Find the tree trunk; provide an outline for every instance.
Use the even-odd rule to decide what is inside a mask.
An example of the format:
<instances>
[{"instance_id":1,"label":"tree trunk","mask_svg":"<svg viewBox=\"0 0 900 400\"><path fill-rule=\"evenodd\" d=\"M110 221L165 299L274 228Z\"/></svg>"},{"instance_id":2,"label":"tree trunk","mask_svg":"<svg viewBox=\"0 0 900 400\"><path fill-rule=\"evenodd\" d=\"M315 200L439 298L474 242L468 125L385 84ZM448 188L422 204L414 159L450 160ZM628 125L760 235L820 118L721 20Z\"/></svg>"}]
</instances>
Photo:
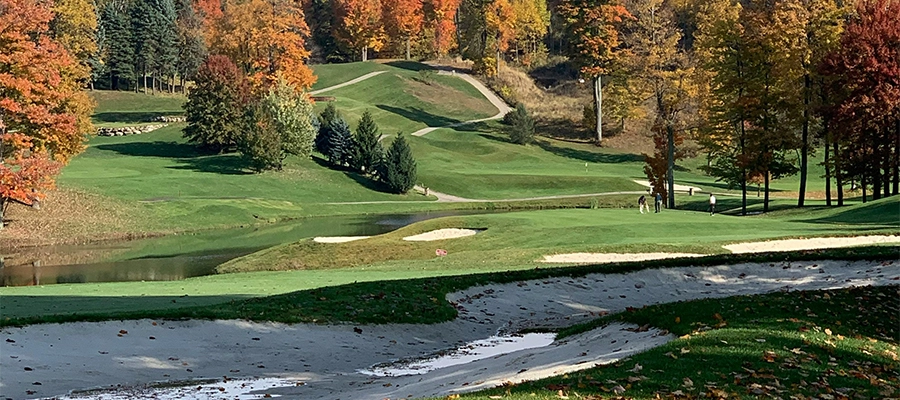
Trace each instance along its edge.
<instances>
[{"instance_id":1,"label":"tree trunk","mask_svg":"<svg viewBox=\"0 0 900 400\"><path fill-rule=\"evenodd\" d=\"M866 203L867 194L866 187L866 176L864 172L861 177L862 197L862 203Z\"/></svg>"},{"instance_id":2,"label":"tree trunk","mask_svg":"<svg viewBox=\"0 0 900 400\"><path fill-rule=\"evenodd\" d=\"M2 231L4 226L4 218L5 212L9 204L8 198L3 197L5 198L0 198L0 231Z\"/></svg>"},{"instance_id":3,"label":"tree trunk","mask_svg":"<svg viewBox=\"0 0 900 400\"><path fill-rule=\"evenodd\" d=\"M363 62L367 61L367 45L366 45L362 47L361 54L361 59Z\"/></svg>"},{"instance_id":4,"label":"tree trunk","mask_svg":"<svg viewBox=\"0 0 900 400\"><path fill-rule=\"evenodd\" d=\"M768 214L769 209L769 205L770 183L770 175L769 171L764 171L764 207L763 212Z\"/></svg>"},{"instance_id":5,"label":"tree trunk","mask_svg":"<svg viewBox=\"0 0 900 400\"><path fill-rule=\"evenodd\" d=\"M871 168L872 172L872 196L873 200L877 200L881 198L881 192L882 180L879 162L878 158L876 158ZM873 151L873 156L878 153L878 147L879 146L875 145Z\"/></svg>"},{"instance_id":6,"label":"tree trunk","mask_svg":"<svg viewBox=\"0 0 900 400\"><path fill-rule=\"evenodd\" d=\"M811 84L810 76L807 72L804 77L805 88L804 91L804 103L803 118L801 138L801 154L800 177L800 182L798 202L798 207L803 207L805 202L805 198L807 182L808 162L808 156L809 142L808 138L809 126L809 96Z\"/></svg>"},{"instance_id":7,"label":"tree trunk","mask_svg":"<svg viewBox=\"0 0 900 400\"><path fill-rule=\"evenodd\" d=\"M837 191L837 206L843 206L843 180L840 161L841 161L841 157L839 151L839 145L836 140L833 144L834 168L835 179Z\"/></svg>"},{"instance_id":8,"label":"tree trunk","mask_svg":"<svg viewBox=\"0 0 900 400\"><path fill-rule=\"evenodd\" d=\"M741 214L742 216L746 215L747 209L747 173L746 166L742 164L741 169L741 180L742 202L742 209ZM746 158L745 137L745 126L743 117L742 115L741 121L741 125L740 129L741 131L740 142L741 158L742 160Z\"/></svg>"},{"instance_id":9,"label":"tree trunk","mask_svg":"<svg viewBox=\"0 0 900 400\"><path fill-rule=\"evenodd\" d=\"M829 158L830 158L831 134L828 130L828 123L826 119L823 123L823 129L825 132L825 145L824 162L825 172L826 206L832 206L831 185L831 168Z\"/></svg>"},{"instance_id":10,"label":"tree trunk","mask_svg":"<svg viewBox=\"0 0 900 400\"><path fill-rule=\"evenodd\" d=\"M406 59L408 62L411 58L411 40L410 36L407 36L406 39Z\"/></svg>"},{"instance_id":11,"label":"tree trunk","mask_svg":"<svg viewBox=\"0 0 900 400\"><path fill-rule=\"evenodd\" d=\"M667 197L669 209L674 209L675 207L674 175L674 158L675 154L674 133L674 128L671 123L667 122L666 130L667 132L667 175L668 197Z\"/></svg>"},{"instance_id":12,"label":"tree trunk","mask_svg":"<svg viewBox=\"0 0 900 400\"><path fill-rule=\"evenodd\" d=\"M597 141L597 145L601 145L602 141L602 77L598 75L598 76L594 78L594 87L593 94L594 100L596 121L595 130Z\"/></svg>"},{"instance_id":13,"label":"tree trunk","mask_svg":"<svg viewBox=\"0 0 900 400\"><path fill-rule=\"evenodd\" d=\"M891 161L891 146L887 142L884 146L885 150L883 161L884 159L882 171L883 175L883 197L890 197L891 167L890 168Z\"/></svg>"}]
</instances>

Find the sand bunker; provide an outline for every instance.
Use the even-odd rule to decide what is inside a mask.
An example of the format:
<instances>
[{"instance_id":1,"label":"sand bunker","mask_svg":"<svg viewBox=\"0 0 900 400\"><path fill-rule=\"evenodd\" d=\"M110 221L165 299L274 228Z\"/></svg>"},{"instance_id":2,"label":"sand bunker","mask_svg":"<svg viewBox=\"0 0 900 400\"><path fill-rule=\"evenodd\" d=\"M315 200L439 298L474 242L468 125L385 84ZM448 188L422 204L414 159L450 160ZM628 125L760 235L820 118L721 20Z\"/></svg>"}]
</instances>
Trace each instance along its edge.
<instances>
[{"instance_id":1,"label":"sand bunker","mask_svg":"<svg viewBox=\"0 0 900 400\"><path fill-rule=\"evenodd\" d=\"M431 241L456 238L471 236L480 232L480 230L471 229L449 228L444 228L416 235L404 237L403 240L410 241Z\"/></svg>"},{"instance_id":2,"label":"sand bunker","mask_svg":"<svg viewBox=\"0 0 900 400\"><path fill-rule=\"evenodd\" d=\"M549 255L545 256L540 262L551 263L605 263L624 262L641 261L661 259L689 257L701 257L705 254L683 253L668 253L656 252L654 253L575 253Z\"/></svg>"},{"instance_id":3,"label":"sand bunker","mask_svg":"<svg viewBox=\"0 0 900 400\"><path fill-rule=\"evenodd\" d=\"M723 246L724 248L729 250L734 253L776 252L821 249L847 247L865 245L891 243L900 243L900 236L890 235L874 235L870 236L842 237L798 239L776 240L771 241L739 243Z\"/></svg>"},{"instance_id":4,"label":"sand bunker","mask_svg":"<svg viewBox=\"0 0 900 400\"><path fill-rule=\"evenodd\" d=\"M324 243L342 243L347 242L369 238L371 236L337 236L335 237L317 237L313 238L313 242Z\"/></svg>"}]
</instances>

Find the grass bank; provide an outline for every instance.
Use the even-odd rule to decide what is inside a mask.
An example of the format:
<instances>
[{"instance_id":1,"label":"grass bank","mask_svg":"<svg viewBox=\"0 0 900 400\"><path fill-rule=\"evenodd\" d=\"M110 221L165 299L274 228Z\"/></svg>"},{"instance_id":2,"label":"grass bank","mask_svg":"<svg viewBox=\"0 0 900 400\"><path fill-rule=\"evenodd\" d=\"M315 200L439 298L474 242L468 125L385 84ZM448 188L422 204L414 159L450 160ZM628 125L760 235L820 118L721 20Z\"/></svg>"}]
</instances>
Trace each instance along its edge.
<instances>
[{"instance_id":1,"label":"grass bank","mask_svg":"<svg viewBox=\"0 0 900 400\"><path fill-rule=\"evenodd\" d=\"M651 306L624 312L562 331L561 336L583 332L613 321L620 321L666 330L680 337L669 343L612 364L565 375L460 396L469 399L557 399L561 397L595 399L624 397L638 399L681 398L784 398L855 399L894 398L900 390L900 360L897 347L900 341L900 309L897 302L899 285L836 290L781 293L693 301Z\"/></svg>"}]
</instances>

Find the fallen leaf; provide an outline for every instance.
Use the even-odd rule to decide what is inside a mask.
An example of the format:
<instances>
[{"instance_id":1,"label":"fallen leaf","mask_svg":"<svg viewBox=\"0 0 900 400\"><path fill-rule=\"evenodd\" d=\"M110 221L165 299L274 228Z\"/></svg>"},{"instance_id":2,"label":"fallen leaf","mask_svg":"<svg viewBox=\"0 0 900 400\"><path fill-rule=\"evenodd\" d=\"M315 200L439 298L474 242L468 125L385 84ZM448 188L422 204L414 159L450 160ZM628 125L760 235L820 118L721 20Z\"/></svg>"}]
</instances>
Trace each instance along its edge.
<instances>
[{"instance_id":1,"label":"fallen leaf","mask_svg":"<svg viewBox=\"0 0 900 400\"><path fill-rule=\"evenodd\" d=\"M620 385L617 385L612 389L614 393L618 395L623 393L627 390L625 388Z\"/></svg>"},{"instance_id":2,"label":"fallen leaf","mask_svg":"<svg viewBox=\"0 0 900 400\"><path fill-rule=\"evenodd\" d=\"M690 378L686 377L683 380L683 385L687 388L692 388L694 385L693 381Z\"/></svg>"}]
</instances>

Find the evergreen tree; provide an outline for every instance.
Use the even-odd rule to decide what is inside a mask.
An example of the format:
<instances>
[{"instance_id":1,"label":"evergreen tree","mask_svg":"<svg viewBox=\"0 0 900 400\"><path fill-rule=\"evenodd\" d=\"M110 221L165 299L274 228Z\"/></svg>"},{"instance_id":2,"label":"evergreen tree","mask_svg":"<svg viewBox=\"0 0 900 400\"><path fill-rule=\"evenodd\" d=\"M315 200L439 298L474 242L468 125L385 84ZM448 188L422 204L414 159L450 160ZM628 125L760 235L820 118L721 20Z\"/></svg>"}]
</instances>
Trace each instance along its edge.
<instances>
[{"instance_id":1,"label":"evergreen tree","mask_svg":"<svg viewBox=\"0 0 900 400\"><path fill-rule=\"evenodd\" d=\"M534 138L534 121L523 104L519 103L514 111L510 113L514 116L510 118L512 127L510 133L510 139L513 143L522 144L527 144L533 142Z\"/></svg>"},{"instance_id":2,"label":"evergreen tree","mask_svg":"<svg viewBox=\"0 0 900 400\"><path fill-rule=\"evenodd\" d=\"M176 7L172 0L153 0L151 4L153 9L153 17L152 21L154 40L152 50L155 56L152 60L152 69L154 76L154 83L159 83L158 87L162 89L161 80L165 77L172 77L175 72L175 68L179 51L177 47L179 44L179 39L178 32L176 28Z\"/></svg>"},{"instance_id":3,"label":"evergreen tree","mask_svg":"<svg viewBox=\"0 0 900 400\"><path fill-rule=\"evenodd\" d=\"M135 0L130 6L129 11L131 31L132 46L134 50L134 56L133 63L136 73L143 77L143 88L147 90L147 73L152 71L156 56L154 52L158 47L155 35L154 22L154 10L151 2L154 0Z\"/></svg>"},{"instance_id":4,"label":"evergreen tree","mask_svg":"<svg viewBox=\"0 0 900 400\"><path fill-rule=\"evenodd\" d=\"M331 135L331 125L334 120L341 117L340 116L333 103L328 103L326 107L319 116L318 120L319 122L319 128L314 144L315 150L322 154L327 156L329 152L330 141L329 138Z\"/></svg>"},{"instance_id":5,"label":"evergreen tree","mask_svg":"<svg viewBox=\"0 0 900 400\"><path fill-rule=\"evenodd\" d=\"M354 138L354 164L355 168L363 172L370 173L374 173L377 165L383 157L383 150L379 142L380 135L377 126L372 118L371 112L365 111L362 116Z\"/></svg>"},{"instance_id":6,"label":"evergreen tree","mask_svg":"<svg viewBox=\"0 0 900 400\"><path fill-rule=\"evenodd\" d=\"M101 59L107 70L109 79L109 88L115 90L127 89L135 80L134 53L133 42L131 36L131 25L129 16L125 8L125 4L119 1L109 1L101 9L100 23L98 34L102 39L101 43Z\"/></svg>"},{"instance_id":7,"label":"evergreen tree","mask_svg":"<svg viewBox=\"0 0 900 400\"><path fill-rule=\"evenodd\" d=\"M329 124L328 149L326 155L331 163L340 167L347 165L352 165L353 145L353 139L349 125L343 118L338 117Z\"/></svg>"},{"instance_id":8,"label":"evergreen tree","mask_svg":"<svg viewBox=\"0 0 900 400\"><path fill-rule=\"evenodd\" d=\"M401 194L405 193L414 187L417 178L416 173L416 163L409 146L402 134L398 134L398 136L393 142L387 152L384 162L384 173L383 178L385 183L389 186L392 191Z\"/></svg>"}]
</instances>

